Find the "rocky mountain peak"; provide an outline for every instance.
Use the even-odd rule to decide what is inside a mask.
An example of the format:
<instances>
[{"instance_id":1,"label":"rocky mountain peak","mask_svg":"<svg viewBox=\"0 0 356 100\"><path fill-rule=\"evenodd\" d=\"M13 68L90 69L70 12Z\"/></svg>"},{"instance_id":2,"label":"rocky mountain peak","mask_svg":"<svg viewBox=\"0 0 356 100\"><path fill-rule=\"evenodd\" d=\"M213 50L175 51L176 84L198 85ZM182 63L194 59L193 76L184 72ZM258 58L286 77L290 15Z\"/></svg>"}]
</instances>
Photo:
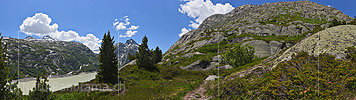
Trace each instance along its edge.
<instances>
[{"instance_id":1,"label":"rocky mountain peak","mask_svg":"<svg viewBox=\"0 0 356 100\"><path fill-rule=\"evenodd\" d=\"M42 39L42 40L51 41L55 41L57 40L53 38L47 35L48 36L44 36Z\"/></svg>"},{"instance_id":2,"label":"rocky mountain peak","mask_svg":"<svg viewBox=\"0 0 356 100\"><path fill-rule=\"evenodd\" d=\"M57 40L47 35L47 36L42 37L42 39L38 39L32 36L28 36L23 40L34 41L57 41Z\"/></svg>"},{"instance_id":3,"label":"rocky mountain peak","mask_svg":"<svg viewBox=\"0 0 356 100\"><path fill-rule=\"evenodd\" d=\"M24 39L26 40L30 40L37 39L31 36L28 36Z\"/></svg>"},{"instance_id":4,"label":"rocky mountain peak","mask_svg":"<svg viewBox=\"0 0 356 100\"><path fill-rule=\"evenodd\" d=\"M130 39L126 41L125 45L132 44L136 45L135 44L137 45L137 43L132 39Z\"/></svg>"},{"instance_id":5,"label":"rocky mountain peak","mask_svg":"<svg viewBox=\"0 0 356 100\"><path fill-rule=\"evenodd\" d=\"M119 57L120 60L119 61L120 65L124 65L129 62L130 62L128 58L126 57L128 57L128 53L133 54L135 54L138 50L139 45L132 39L128 39L130 40L127 40L125 44L120 42L114 45L117 47L117 48L115 52Z\"/></svg>"}]
</instances>

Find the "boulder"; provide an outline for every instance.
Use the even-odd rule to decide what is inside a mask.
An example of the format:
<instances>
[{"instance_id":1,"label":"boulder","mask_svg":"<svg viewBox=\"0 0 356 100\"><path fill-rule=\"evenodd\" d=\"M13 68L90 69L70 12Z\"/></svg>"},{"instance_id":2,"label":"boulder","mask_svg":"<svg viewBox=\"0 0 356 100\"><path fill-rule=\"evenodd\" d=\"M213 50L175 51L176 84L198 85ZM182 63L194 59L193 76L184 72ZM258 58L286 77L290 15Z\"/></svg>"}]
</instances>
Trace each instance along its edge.
<instances>
[{"instance_id":1,"label":"boulder","mask_svg":"<svg viewBox=\"0 0 356 100\"><path fill-rule=\"evenodd\" d=\"M209 66L209 62L202 60L198 60L189 65L185 67L182 67L182 69L191 70L200 70L205 69Z\"/></svg>"},{"instance_id":2,"label":"boulder","mask_svg":"<svg viewBox=\"0 0 356 100\"><path fill-rule=\"evenodd\" d=\"M336 58L343 58L346 56L345 52L345 48L353 46L356 46L356 26L354 25L341 25L334 27L328 28L304 39L298 43L288 49L284 52L278 57L272 61L272 68L278 64L278 63L289 60L293 54L297 54L297 53L302 51L307 52L312 55L318 55L321 53L327 53L336 56Z\"/></svg>"},{"instance_id":3,"label":"boulder","mask_svg":"<svg viewBox=\"0 0 356 100\"><path fill-rule=\"evenodd\" d=\"M213 81L218 78L219 78L219 76L213 75L209 75L205 80L209 81Z\"/></svg>"},{"instance_id":4,"label":"boulder","mask_svg":"<svg viewBox=\"0 0 356 100\"><path fill-rule=\"evenodd\" d=\"M248 41L241 44L244 45L250 44L249 45L254 47L255 49L255 55L260 58L270 56L278 53L284 49L285 48L286 48L285 44L281 43L277 41L271 41L268 43L262 40L255 40L251 41Z\"/></svg>"}]
</instances>

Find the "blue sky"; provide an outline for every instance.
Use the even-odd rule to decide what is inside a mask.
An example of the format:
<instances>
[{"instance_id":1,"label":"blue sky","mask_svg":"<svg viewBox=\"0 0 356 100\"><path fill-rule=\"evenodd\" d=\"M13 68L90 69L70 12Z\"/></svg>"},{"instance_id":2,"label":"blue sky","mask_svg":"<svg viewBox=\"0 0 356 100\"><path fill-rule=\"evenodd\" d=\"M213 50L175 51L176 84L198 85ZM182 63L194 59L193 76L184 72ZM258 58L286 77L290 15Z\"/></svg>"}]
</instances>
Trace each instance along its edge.
<instances>
[{"instance_id":1,"label":"blue sky","mask_svg":"<svg viewBox=\"0 0 356 100\"><path fill-rule=\"evenodd\" d=\"M109 30L117 42L119 32L122 36L119 42L125 42L126 40L131 38L140 43L143 36L147 34L149 41L149 47L153 48L158 45L163 51L165 51L178 40L183 28L190 30L196 28L190 21L198 24L206 15L210 15L213 13L223 13L228 11L211 10L213 11L204 12L203 8L189 8L190 6L194 7L194 4L187 4L190 2L194 2L195 0L0 0L0 31L2 35L17 38L24 38L29 35L38 36L48 34L52 35L61 40L70 41L77 41L81 42L89 47L99 42L102 38L104 33ZM278 2L283 0L198 0L202 3L212 2L211 9L218 9L219 7L227 10L246 4L258 4ZM356 0L310 0L317 3L334 7L340 10L351 17L356 16ZM25 21L32 22L36 13L42 18L43 17L51 20L50 25L51 32L55 32L56 34L45 33L49 30L43 30L42 34L35 33L30 28L36 27L31 24L24 24ZM125 24L125 18L129 18L128 22L131 24L126 24L125 28L117 29L118 24L112 25L116 22L121 22ZM129 37L124 33L131 31L131 37ZM20 27L21 25L25 26L21 31ZM183 9L182 6L188 7L189 9ZM132 26L136 26L136 28L128 29ZM73 34L78 38L71 38ZM224 6L215 6L219 3ZM32 17L32 19L25 20L29 17ZM286 0L289 1L298 1L296 0ZM195 15L199 17L194 17Z\"/></svg>"}]
</instances>

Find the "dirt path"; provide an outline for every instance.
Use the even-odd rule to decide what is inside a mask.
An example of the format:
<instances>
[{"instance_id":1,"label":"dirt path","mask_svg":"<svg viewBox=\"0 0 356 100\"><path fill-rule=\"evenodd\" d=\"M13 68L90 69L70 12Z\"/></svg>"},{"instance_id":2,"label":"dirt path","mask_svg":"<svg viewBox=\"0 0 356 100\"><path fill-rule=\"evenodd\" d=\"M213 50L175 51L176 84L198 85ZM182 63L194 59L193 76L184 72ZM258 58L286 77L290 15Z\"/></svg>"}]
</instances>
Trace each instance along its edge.
<instances>
[{"instance_id":1,"label":"dirt path","mask_svg":"<svg viewBox=\"0 0 356 100\"><path fill-rule=\"evenodd\" d=\"M183 100L206 100L208 98L205 94L206 90L207 91L204 87L206 83L207 85L207 80L203 80L205 81L201 84L200 85L199 87L192 91L191 91L184 96Z\"/></svg>"}]
</instances>

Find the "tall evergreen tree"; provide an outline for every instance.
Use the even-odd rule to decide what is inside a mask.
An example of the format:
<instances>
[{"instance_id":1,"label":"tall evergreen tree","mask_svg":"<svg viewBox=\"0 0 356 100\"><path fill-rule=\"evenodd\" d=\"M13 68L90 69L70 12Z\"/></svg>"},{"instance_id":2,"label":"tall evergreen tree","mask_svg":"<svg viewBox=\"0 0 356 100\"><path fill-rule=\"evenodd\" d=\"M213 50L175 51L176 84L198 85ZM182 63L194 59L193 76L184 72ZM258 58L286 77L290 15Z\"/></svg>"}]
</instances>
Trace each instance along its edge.
<instances>
[{"instance_id":1,"label":"tall evergreen tree","mask_svg":"<svg viewBox=\"0 0 356 100\"><path fill-rule=\"evenodd\" d=\"M128 59L131 61L136 59L136 54L134 54L128 53Z\"/></svg>"},{"instance_id":2,"label":"tall evergreen tree","mask_svg":"<svg viewBox=\"0 0 356 100\"><path fill-rule=\"evenodd\" d=\"M157 63L161 61L162 59L162 52L159 48L158 46L157 46L153 53L154 63Z\"/></svg>"},{"instance_id":3,"label":"tall evergreen tree","mask_svg":"<svg viewBox=\"0 0 356 100\"><path fill-rule=\"evenodd\" d=\"M147 44L148 42L148 40L146 36L144 36L142 40L142 42L139 47L138 50L138 52L136 56L137 58L137 65L140 67L150 70L154 70L156 69L153 62L152 53L149 49Z\"/></svg>"},{"instance_id":4,"label":"tall evergreen tree","mask_svg":"<svg viewBox=\"0 0 356 100\"><path fill-rule=\"evenodd\" d=\"M29 92L29 100L47 100L54 99L51 96L51 91L48 89L50 88L49 84L45 83L49 81L47 78L47 73L45 69L42 74L43 75L38 74L36 80L36 85L33 89L33 90Z\"/></svg>"},{"instance_id":5,"label":"tall evergreen tree","mask_svg":"<svg viewBox=\"0 0 356 100\"><path fill-rule=\"evenodd\" d=\"M5 100L20 99L20 98L22 94L21 90L17 87L18 82L12 83L11 83L13 79L15 79L16 74L14 75L10 75L10 70L12 70L8 67L6 67L6 64L8 60L7 53L7 46L4 42L3 44L3 38L0 33L1 38L0 39L0 100Z\"/></svg>"},{"instance_id":6,"label":"tall evergreen tree","mask_svg":"<svg viewBox=\"0 0 356 100\"><path fill-rule=\"evenodd\" d=\"M108 31L107 35L105 32L103 39L102 38L102 43L100 48L99 59L100 64L99 66L99 70L97 76L98 77L100 82L113 84L117 84L118 82L118 63L116 55L114 52L116 49L116 47L114 45L114 37L112 37L110 36L110 32Z\"/></svg>"}]
</instances>

